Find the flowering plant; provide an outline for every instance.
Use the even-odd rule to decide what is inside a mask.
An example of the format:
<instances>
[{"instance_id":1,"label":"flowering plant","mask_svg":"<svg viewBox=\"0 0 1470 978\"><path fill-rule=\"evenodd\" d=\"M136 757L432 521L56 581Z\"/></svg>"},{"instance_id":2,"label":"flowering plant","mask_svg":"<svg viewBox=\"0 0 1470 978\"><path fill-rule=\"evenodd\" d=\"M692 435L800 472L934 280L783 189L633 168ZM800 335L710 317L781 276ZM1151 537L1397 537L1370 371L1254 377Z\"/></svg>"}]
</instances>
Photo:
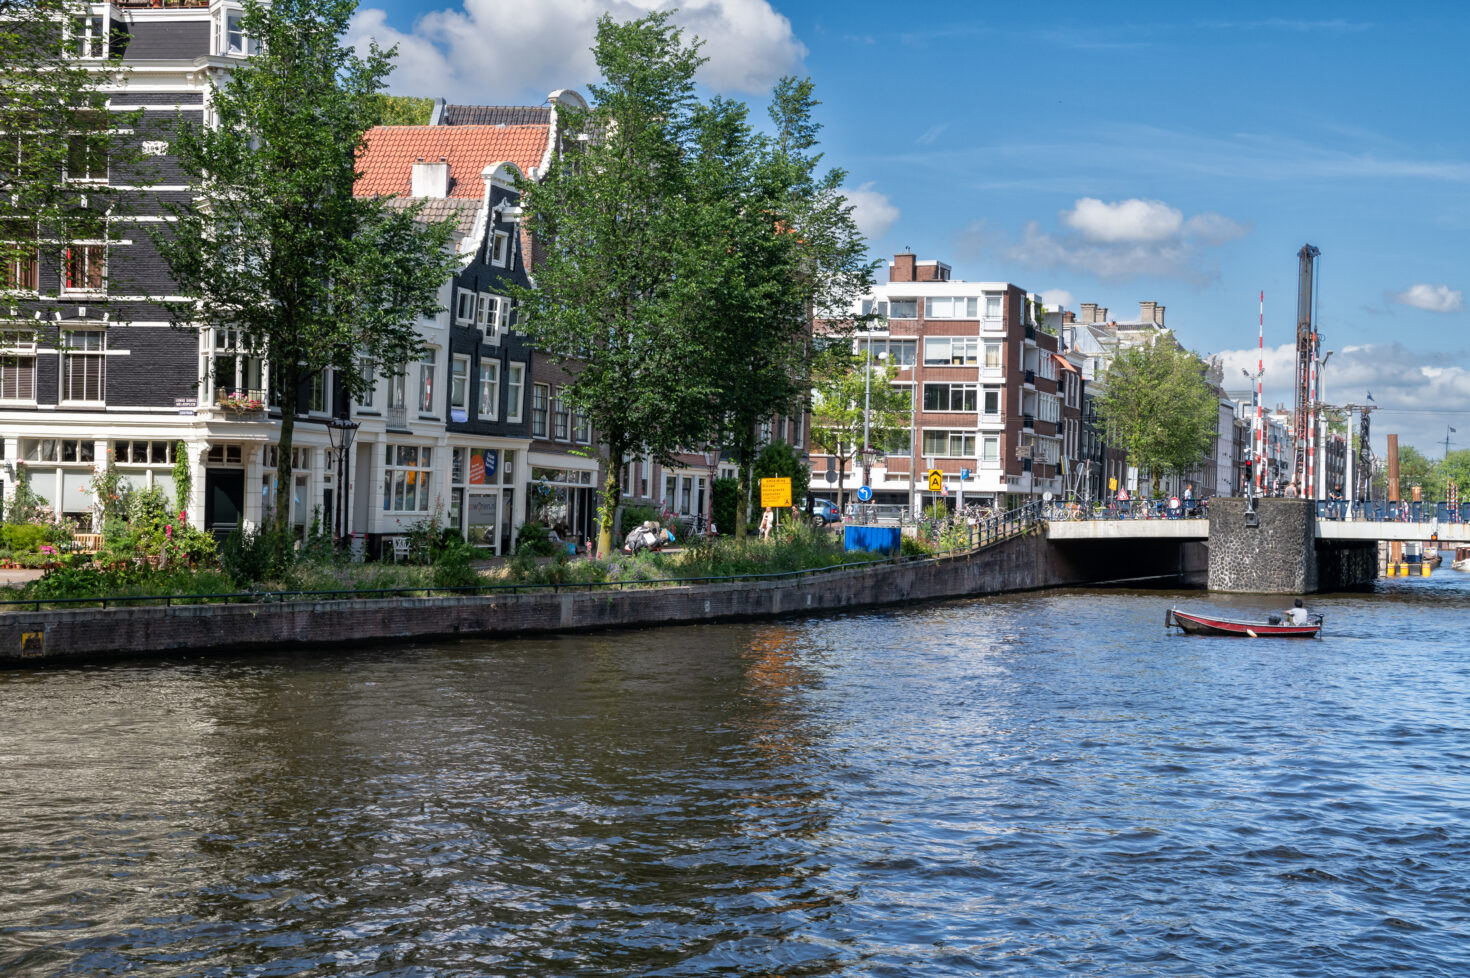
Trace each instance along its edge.
<instances>
[{"instance_id":1,"label":"flowering plant","mask_svg":"<svg viewBox=\"0 0 1470 978\"><path fill-rule=\"evenodd\" d=\"M219 406L229 410L244 412L263 410L264 402L260 399L242 391L219 391L217 398Z\"/></svg>"}]
</instances>

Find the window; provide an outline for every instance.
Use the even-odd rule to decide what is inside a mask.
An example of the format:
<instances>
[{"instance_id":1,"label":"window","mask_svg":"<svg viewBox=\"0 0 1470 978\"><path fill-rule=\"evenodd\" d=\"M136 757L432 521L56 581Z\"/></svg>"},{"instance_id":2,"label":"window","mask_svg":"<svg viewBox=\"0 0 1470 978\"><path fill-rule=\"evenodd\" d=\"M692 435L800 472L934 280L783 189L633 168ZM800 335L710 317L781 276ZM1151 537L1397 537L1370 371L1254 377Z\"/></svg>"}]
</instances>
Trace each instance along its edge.
<instances>
[{"instance_id":1,"label":"window","mask_svg":"<svg viewBox=\"0 0 1470 978\"><path fill-rule=\"evenodd\" d=\"M496 420L498 416L500 369L499 361L491 359L481 359L480 364L478 415L481 420Z\"/></svg>"},{"instance_id":2,"label":"window","mask_svg":"<svg viewBox=\"0 0 1470 978\"><path fill-rule=\"evenodd\" d=\"M428 512L430 502L432 448L390 444L385 446L385 464L383 510L391 512Z\"/></svg>"},{"instance_id":3,"label":"window","mask_svg":"<svg viewBox=\"0 0 1470 978\"><path fill-rule=\"evenodd\" d=\"M550 396L548 384L533 384L532 411L532 436L538 438L546 438L548 434L548 417Z\"/></svg>"},{"instance_id":4,"label":"window","mask_svg":"<svg viewBox=\"0 0 1470 978\"><path fill-rule=\"evenodd\" d=\"M1000 459L1000 438L996 436L986 436L981 441L982 454L981 461L988 464L998 464Z\"/></svg>"},{"instance_id":5,"label":"window","mask_svg":"<svg viewBox=\"0 0 1470 978\"><path fill-rule=\"evenodd\" d=\"M892 299L889 303L889 310L888 315L890 319L917 319L917 299Z\"/></svg>"},{"instance_id":6,"label":"window","mask_svg":"<svg viewBox=\"0 0 1470 978\"><path fill-rule=\"evenodd\" d=\"M214 333L214 347L211 360L211 373L217 392L242 394L262 400L266 384L264 346L244 331L235 329L217 329Z\"/></svg>"},{"instance_id":7,"label":"window","mask_svg":"<svg viewBox=\"0 0 1470 978\"><path fill-rule=\"evenodd\" d=\"M925 430L923 436L923 454L932 457L949 457L962 458L975 456L976 438L975 432L943 430Z\"/></svg>"},{"instance_id":8,"label":"window","mask_svg":"<svg viewBox=\"0 0 1470 978\"><path fill-rule=\"evenodd\" d=\"M360 360L359 371L364 385L358 399L359 406L364 409L373 410L374 406L376 390L376 379L372 361L368 359Z\"/></svg>"},{"instance_id":9,"label":"window","mask_svg":"<svg viewBox=\"0 0 1470 978\"><path fill-rule=\"evenodd\" d=\"M175 442L165 441L125 440L112 442L112 448L116 463L121 465L142 464L169 464L175 461Z\"/></svg>"},{"instance_id":10,"label":"window","mask_svg":"<svg viewBox=\"0 0 1470 978\"><path fill-rule=\"evenodd\" d=\"M888 306L886 301L882 300L864 299L861 304L861 315L867 316L873 314L880 316L887 316Z\"/></svg>"},{"instance_id":11,"label":"window","mask_svg":"<svg viewBox=\"0 0 1470 978\"><path fill-rule=\"evenodd\" d=\"M211 445L206 457L207 462L217 464L226 464L237 465L242 463L241 447L237 444ZM269 455L267 468L273 469L277 467L274 455Z\"/></svg>"},{"instance_id":12,"label":"window","mask_svg":"<svg viewBox=\"0 0 1470 978\"><path fill-rule=\"evenodd\" d=\"M323 369L312 373L308 380L308 394L306 404L308 413L322 414L328 411L328 384L327 371Z\"/></svg>"},{"instance_id":13,"label":"window","mask_svg":"<svg viewBox=\"0 0 1470 978\"><path fill-rule=\"evenodd\" d=\"M8 222L2 231L7 244L3 245L3 278L0 282L0 289L11 291L37 291L39 284L39 249L35 246L36 232L34 226L21 222Z\"/></svg>"},{"instance_id":14,"label":"window","mask_svg":"<svg viewBox=\"0 0 1470 978\"><path fill-rule=\"evenodd\" d=\"M463 325L472 325L475 321L476 294L471 291L462 289L457 292L456 298L455 321Z\"/></svg>"},{"instance_id":15,"label":"window","mask_svg":"<svg viewBox=\"0 0 1470 978\"><path fill-rule=\"evenodd\" d=\"M574 429L574 440L580 444L590 444L592 436L592 431L590 422L585 416L580 413L573 413Z\"/></svg>"},{"instance_id":16,"label":"window","mask_svg":"<svg viewBox=\"0 0 1470 978\"><path fill-rule=\"evenodd\" d=\"M1038 418L1044 421L1057 422L1060 418L1060 403L1055 397L1041 395L1038 400Z\"/></svg>"},{"instance_id":17,"label":"window","mask_svg":"<svg viewBox=\"0 0 1470 978\"><path fill-rule=\"evenodd\" d=\"M101 331L64 331L63 336L62 381L62 401L100 403L104 400L105 382L105 363L106 333Z\"/></svg>"},{"instance_id":18,"label":"window","mask_svg":"<svg viewBox=\"0 0 1470 978\"><path fill-rule=\"evenodd\" d=\"M493 237L491 248L491 260L494 265L501 267L506 267L509 253L509 235L504 232L496 232Z\"/></svg>"},{"instance_id":19,"label":"window","mask_svg":"<svg viewBox=\"0 0 1470 978\"><path fill-rule=\"evenodd\" d=\"M931 337L924 340L924 365L974 365L978 364L979 342L976 337Z\"/></svg>"},{"instance_id":20,"label":"window","mask_svg":"<svg viewBox=\"0 0 1470 978\"><path fill-rule=\"evenodd\" d=\"M108 54L107 47L106 20L101 14L78 17L73 20L73 38L77 58L91 60L98 60L106 58Z\"/></svg>"},{"instance_id":21,"label":"window","mask_svg":"<svg viewBox=\"0 0 1470 978\"><path fill-rule=\"evenodd\" d=\"M926 301L926 319L978 319L978 307L979 301L977 297L943 297L941 298L931 298Z\"/></svg>"},{"instance_id":22,"label":"window","mask_svg":"<svg viewBox=\"0 0 1470 978\"><path fill-rule=\"evenodd\" d=\"M553 413L554 439L561 441L569 440L570 430L570 413L564 399L563 390L558 388L555 395L555 408Z\"/></svg>"},{"instance_id":23,"label":"window","mask_svg":"<svg viewBox=\"0 0 1470 978\"><path fill-rule=\"evenodd\" d=\"M387 406L389 410L406 409L406 369L400 369L399 371L388 376Z\"/></svg>"},{"instance_id":24,"label":"window","mask_svg":"<svg viewBox=\"0 0 1470 978\"><path fill-rule=\"evenodd\" d=\"M226 42L224 54L243 56L253 52L254 46L250 39L244 34L242 27L243 13L229 10L226 14Z\"/></svg>"},{"instance_id":25,"label":"window","mask_svg":"<svg viewBox=\"0 0 1470 978\"><path fill-rule=\"evenodd\" d=\"M74 244L66 249L64 265L65 271L64 291L72 292L95 292L104 290L106 281L106 246L101 244Z\"/></svg>"},{"instance_id":26,"label":"window","mask_svg":"<svg viewBox=\"0 0 1470 978\"><path fill-rule=\"evenodd\" d=\"M986 305L986 310L985 315L987 319L998 320L1002 318L1003 314L1002 296L998 295L988 295L985 297Z\"/></svg>"},{"instance_id":27,"label":"window","mask_svg":"<svg viewBox=\"0 0 1470 978\"><path fill-rule=\"evenodd\" d=\"M1039 360L1037 374L1044 379L1056 380L1058 372L1056 361L1050 354L1043 351Z\"/></svg>"},{"instance_id":28,"label":"window","mask_svg":"<svg viewBox=\"0 0 1470 978\"><path fill-rule=\"evenodd\" d=\"M983 392L982 405L984 414L991 417L999 416L1001 412L1001 391L997 388L986 388Z\"/></svg>"},{"instance_id":29,"label":"window","mask_svg":"<svg viewBox=\"0 0 1470 978\"><path fill-rule=\"evenodd\" d=\"M433 349L425 350L424 356L419 365L419 399L418 410L421 415L432 415L434 411L434 380L437 351Z\"/></svg>"},{"instance_id":30,"label":"window","mask_svg":"<svg viewBox=\"0 0 1470 978\"><path fill-rule=\"evenodd\" d=\"M514 423L518 423L522 420L523 386L525 366L521 363L509 363L507 367L506 381L507 393L507 421Z\"/></svg>"},{"instance_id":31,"label":"window","mask_svg":"<svg viewBox=\"0 0 1470 978\"><path fill-rule=\"evenodd\" d=\"M984 356L984 366L988 369L1000 369L1003 365L1003 348L1001 344L993 343L989 343L985 345Z\"/></svg>"},{"instance_id":32,"label":"window","mask_svg":"<svg viewBox=\"0 0 1470 978\"><path fill-rule=\"evenodd\" d=\"M0 333L0 401L34 401L36 397L36 344L34 334L20 332Z\"/></svg>"},{"instance_id":33,"label":"window","mask_svg":"<svg viewBox=\"0 0 1470 978\"><path fill-rule=\"evenodd\" d=\"M451 370L450 408L463 411L468 411L470 363L470 357L457 355L452 358ZM482 362L482 372L484 366Z\"/></svg>"},{"instance_id":34,"label":"window","mask_svg":"<svg viewBox=\"0 0 1470 978\"><path fill-rule=\"evenodd\" d=\"M68 136L68 152L66 170L66 178L71 181L106 182L108 174L106 147L105 142L94 135L82 133L75 133Z\"/></svg>"},{"instance_id":35,"label":"window","mask_svg":"<svg viewBox=\"0 0 1470 978\"><path fill-rule=\"evenodd\" d=\"M65 439L60 442L60 461L64 463L71 462L95 462L95 442L90 440Z\"/></svg>"},{"instance_id":36,"label":"window","mask_svg":"<svg viewBox=\"0 0 1470 978\"><path fill-rule=\"evenodd\" d=\"M923 410L934 412L951 412L956 411L973 412L977 410L978 389L975 384L925 383L923 395Z\"/></svg>"}]
</instances>

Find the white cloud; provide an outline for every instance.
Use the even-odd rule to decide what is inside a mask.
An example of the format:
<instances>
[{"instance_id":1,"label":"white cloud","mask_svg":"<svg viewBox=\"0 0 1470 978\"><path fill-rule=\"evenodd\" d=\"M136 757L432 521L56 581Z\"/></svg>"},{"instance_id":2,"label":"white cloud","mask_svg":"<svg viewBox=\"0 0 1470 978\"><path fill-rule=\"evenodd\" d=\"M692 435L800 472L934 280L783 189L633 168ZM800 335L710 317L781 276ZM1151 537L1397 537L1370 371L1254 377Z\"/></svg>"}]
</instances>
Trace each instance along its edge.
<instances>
[{"instance_id":1,"label":"white cloud","mask_svg":"<svg viewBox=\"0 0 1470 978\"><path fill-rule=\"evenodd\" d=\"M1399 433L1401 444L1410 444L1431 455L1436 439L1442 444L1447 423L1470 432L1470 369L1458 364L1447 364L1447 354L1422 354L1395 343L1344 346L1333 354L1323 372L1324 393L1329 404L1365 404L1369 391L1373 395L1372 438L1375 450L1382 451L1387 433ZM1294 399L1295 349L1292 343L1265 349L1264 403L1269 410L1279 404L1291 408ZM1243 391L1249 383L1240 371L1245 368L1254 376L1259 352L1254 348L1220 352L1226 389Z\"/></svg>"},{"instance_id":2,"label":"white cloud","mask_svg":"<svg viewBox=\"0 0 1470 978\"><path fill-rule=\"evenodd\" d=\"M1432 312L1448 313L1461 311L1464 307L1464 296L1462 290L1452 290L1448 286L1417 283L1400 292L1391 295L1392 302Z\"/></svg>"},{"instance_id":3,"label":"white cloud","mask_svg":"<svg viewBox=\"0 0 1470 978\"><path fill-rule=\"evenodd\" d=\"M890 202L886 195L873 189L875 183L867 182L855 189L845 189L841 191L852 206L854 219L859 229L870 242L885 235L900 216L900 210Z\"/></svg>"},{"instance_id":4,"label":"white cloud","mask_svg":"<svg viewBox=\"0 0 1470 978\"><path fill-rule=\"evenodd\" d=\"M617 20L633 19L668 5L657 0L464 0L463 6L424 13L406 34L388 25L384 10L364 7L354 15L348 38L363 46L370 37L383 46L398 45L399 54L390 89L401 94L439 96L471 104L502 104L522 99L528 91L544 93L564 86L582 90L598 74L590 52L598 18L605 13ZM701 69L698 80L719 91L763 92L781 75L797 70L808 50L793 34L789 19L773 10L768 0L684 0L674 18L681 27L704 40L703 54L710 59Z\"/></svg>"},{"instance_id":5,"label":"white cloud","mask_svg":"<svg viewBox=\"0 0 1470 978\"><path fill-rule=\"evenodd\" d=\"M1182 211L1161 201L1132 199L1111 203L1088 197L1078 199L1072 209L1059 212L1060 222L1073 233L1050 234L1037 221L1026 224L1021 241L1010 249L1010 257L1034 267L1074 269L1110 282L1145 276L1180 278L1202 283L1214 277L1215 269L1204 253L1204 248L1215 247L1247 234L1249 229L1219 214L1207 212L1186 218Z\"/></svg>"},{"instance_id":6,"label":"white cloud","mask_svg":"<svg viewBox=\"0 0 1470 978\"><path fill-rule=\"evenodd\" d=\"M915 141L920 145L930 145L934 143L940 135L944 133L949 127L949 123L942 123L930 127L921 134Z\"/></svg>"},{"instance_id":7,"label":"white cloud","mask_svg":"<svg viewBox=\"0 0 1470 978\"><path fill-rule=\"evenodd\" d=\"M1061 309L1074 308L1075 297L1070 291L1063 289L1048 289L1041 292L1042 301L1046 309L1053 311Z\"/></svg>"}]
</instances>

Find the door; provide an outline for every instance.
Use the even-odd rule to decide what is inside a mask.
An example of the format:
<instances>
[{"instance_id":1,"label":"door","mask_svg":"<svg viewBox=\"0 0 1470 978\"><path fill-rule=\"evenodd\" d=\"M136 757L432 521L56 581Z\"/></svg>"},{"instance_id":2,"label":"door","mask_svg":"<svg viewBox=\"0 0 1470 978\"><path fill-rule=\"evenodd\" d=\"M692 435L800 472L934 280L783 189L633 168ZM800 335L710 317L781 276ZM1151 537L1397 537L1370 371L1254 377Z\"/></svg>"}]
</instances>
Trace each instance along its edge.
<instances>
[{"instance_id":1,"label":"door","mask_svg":"<svg viewBox=\"0 0 1470 978\"><path fill-rule=\"evenodd\" d=\"M239 524L243 510L244 492L244 471L237 469L221 469L207 468L205 474L205 528L209 530L219 529L230 530Z\"/></svg>"}]
</instances>

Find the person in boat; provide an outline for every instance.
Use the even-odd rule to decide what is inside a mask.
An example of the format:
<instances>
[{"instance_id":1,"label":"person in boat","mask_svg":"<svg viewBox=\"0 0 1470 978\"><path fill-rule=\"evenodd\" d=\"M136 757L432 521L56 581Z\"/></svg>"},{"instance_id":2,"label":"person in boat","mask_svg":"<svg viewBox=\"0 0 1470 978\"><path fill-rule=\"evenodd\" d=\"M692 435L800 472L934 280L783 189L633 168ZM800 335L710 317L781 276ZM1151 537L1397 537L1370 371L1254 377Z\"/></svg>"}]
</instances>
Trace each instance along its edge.
<instances>
[{"instance_id":1,"label":"person in boat","mask_svg":"<svg viewBox=\"0 0 1470 978\"><path fill-rule=\"evenodd\" d=\"M1310 623L1309 616L1302 599L1299 598L1294 601L1293 607L1286 612L1287 622L1292 625L1306 625Z\"/></svg>"}]
</instances>

